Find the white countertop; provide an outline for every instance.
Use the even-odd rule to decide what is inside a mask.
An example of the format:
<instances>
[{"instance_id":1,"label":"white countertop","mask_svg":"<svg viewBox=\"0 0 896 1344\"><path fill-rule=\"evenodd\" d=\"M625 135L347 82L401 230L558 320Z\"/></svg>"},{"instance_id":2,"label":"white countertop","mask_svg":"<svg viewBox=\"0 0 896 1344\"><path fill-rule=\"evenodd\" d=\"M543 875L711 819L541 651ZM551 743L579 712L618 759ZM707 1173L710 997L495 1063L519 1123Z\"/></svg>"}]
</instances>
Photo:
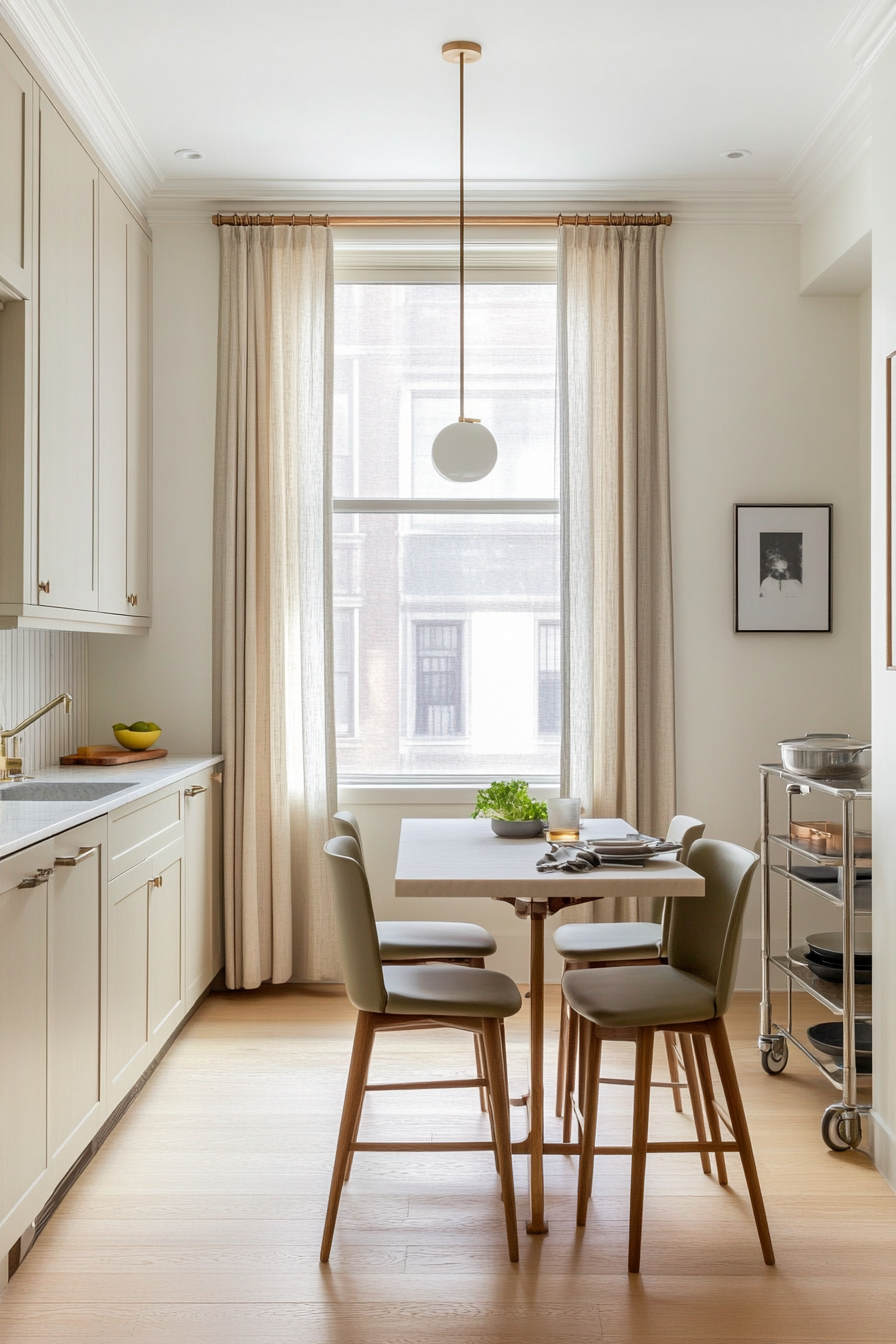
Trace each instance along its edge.
<instances>
[{"instance_id":1,"label":"white countertop","mask_svg":"<svg viewBox=\"0 0 896 1344\"><path fill-rule=\"evenodd\" d=\"M607 867L583 873L538 872L535 861L549 849L545 839L504 839L495 835L487 819L406 819L402 821L395 885L396 896L435 897L486 897L494 899L544 900L551 896L598 898L607 897L704 896L704 878L678 862L658 857L649 859L644 867ZM607 831L608 821L582 822L581 833L584 839Z\"/></svg>"},{"instance_id":2,"label":"white countertop","mask_svg":"<svg viewBox=\"0 0 896 1344\"><path fill-rule=\"evenodd\" d=\"M222 755L192 756L170 756L143 761L136 758L134 764L110 767L92 766L58 766L37 771L23 783L106 783L120 785L126 782L130 786L93 801L0 801L0 858L114 810L141 797L222 761ZM0 782L0 789L17 787L16 782Z\"/></svg>"}]
</instances>

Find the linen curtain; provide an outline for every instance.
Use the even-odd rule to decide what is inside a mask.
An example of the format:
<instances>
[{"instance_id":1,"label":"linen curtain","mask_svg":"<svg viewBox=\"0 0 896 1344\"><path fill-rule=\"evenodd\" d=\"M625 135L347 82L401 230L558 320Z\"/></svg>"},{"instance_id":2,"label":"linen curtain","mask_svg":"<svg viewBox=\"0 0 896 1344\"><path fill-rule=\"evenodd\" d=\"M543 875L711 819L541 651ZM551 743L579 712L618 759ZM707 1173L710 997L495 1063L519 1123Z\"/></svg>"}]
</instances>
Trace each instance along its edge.
<instances>
[{"instance_id":1,"label":"linen curtain","mask_svg":"<svg viewBox=\"0 0 896 1344\"><path fill-rule=\"evenodd\" d=\"M672 594L663 261L664 226L561 226L558 253L558 400L563 544L564 714L561 753L561 793L580 797L589 815L622 816L647 833L663 835L675 808ZM573 919L638 918L637 901L601 901L569 913Z\"/></svg>"},{"instance_id":2,"label":"linen curtain","mask_svg":"<svg viewBox=\"0 0 896 1344\"><path fill-rule=\"evenodd\" d=\"M224 754L224 823L225 974L228 988L254 988L266 980L341 978L321 852L337 802L331 664L331 480L333 304L332 236L329 228L301 226L221 226L215 512L215 705L220 749Z\"/></svg>"}]
</instances>

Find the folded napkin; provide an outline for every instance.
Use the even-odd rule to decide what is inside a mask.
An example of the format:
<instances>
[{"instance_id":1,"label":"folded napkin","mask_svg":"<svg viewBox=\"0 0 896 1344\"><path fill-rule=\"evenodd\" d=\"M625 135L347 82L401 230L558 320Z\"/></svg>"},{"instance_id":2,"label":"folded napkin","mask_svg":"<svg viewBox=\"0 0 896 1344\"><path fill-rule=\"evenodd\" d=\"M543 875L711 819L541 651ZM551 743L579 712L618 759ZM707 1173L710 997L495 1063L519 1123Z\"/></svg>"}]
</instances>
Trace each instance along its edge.
<instances>
[{"instance_id":1,"label":"folded napkin","mask_svg":"<svg viewBox=\"0 0 896 1344\"><path fill-rule=\"evenodd\" d=\"M582 846L562 846L551 844L550 851L536 861L536 868L541 872L573 872L584 873L602 866L601 856L592 850Z\"/></svg>"}]
</instances>

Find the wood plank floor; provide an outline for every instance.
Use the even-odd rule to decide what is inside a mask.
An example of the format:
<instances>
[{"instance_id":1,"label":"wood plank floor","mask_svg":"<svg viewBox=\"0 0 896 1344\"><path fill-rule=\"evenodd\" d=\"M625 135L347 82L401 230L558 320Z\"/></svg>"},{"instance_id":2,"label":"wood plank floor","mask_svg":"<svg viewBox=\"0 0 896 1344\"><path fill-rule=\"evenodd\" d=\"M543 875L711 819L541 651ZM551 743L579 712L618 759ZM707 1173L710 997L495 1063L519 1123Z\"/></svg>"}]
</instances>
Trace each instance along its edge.
<instances>
[{"instance_id":1,"label":"wood plank floor","mask_svg":"<svg viewBox=\"0 0 896 1344\"><path fill-rule=\"evenodd\" d=\"M597 1158L594 1201L586 1230L574 1225L575 1160L547 1159L549 1237L522 1237L520 1265L507 1261L497 1181L491 1155L359 1154L343 1199L331 1262L322 1268L317 1256L354 1014L338 990L286 988L209 997L48 1226L0 1299L0 1341L64 1340L184 1344L257 1340L272 1344L410 1344L455 1340L470 1344L605 1341L843 1342L896 1341L896 1198L863 1154L832 1155L820 1142L819 1116L836 1094L803 1061L792 1059L785 1074L769 1079L758 1066L756 999L739 994L729 1022L778 1258L772 1270L763 1265L736 1157L728 1190L703 1175L695 1155L664 1155L649 1158L641 1276L626 1273L627 1159ZM368 1102L362 1137L485 1137L474 1091L376 1094ZM469 1037L441 1031L379 1038L371 1081L464 1075L473 1063ZM614 1088L603 1093L601 1138L627 1142L632 1089ZM508 1025L512 1093L523 1091L526 1074L526 1009ZM690 1118L674 1114L668 1092L654 1091L652 1133L690 1138ZM558 990L549 990L548 1086L552 1096ZM631 1047L607 1048L612 1071L631 1073ZM525 1206L525 1163L516 1159L521 1222ZM800 1015L811 1022L818 1012L803 1003Z\"/></svg>"}]
</instances>

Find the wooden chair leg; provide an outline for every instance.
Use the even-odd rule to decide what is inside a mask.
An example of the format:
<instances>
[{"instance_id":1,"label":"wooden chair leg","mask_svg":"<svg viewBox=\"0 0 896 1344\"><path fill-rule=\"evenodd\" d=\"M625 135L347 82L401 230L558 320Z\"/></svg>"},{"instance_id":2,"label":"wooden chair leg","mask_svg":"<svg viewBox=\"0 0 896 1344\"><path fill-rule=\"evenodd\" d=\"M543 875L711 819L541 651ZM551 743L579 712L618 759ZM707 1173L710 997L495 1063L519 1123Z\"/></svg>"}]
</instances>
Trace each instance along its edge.
<instances>
[{"instance_id":1,"label":"wooden chair leg","mask_svg":"<svg viewBox=\"0 0 896 1344\"><path fill-rule=\"evenodd\" d=\"M564 1090L563 1107L563 1142L570 1142L573 1116L573 1110L571 1102L571 1093L575 1090L576 1080L577 1057L580 1047L581 1019L567 1004L568 1016L568 1032L565 1056L559 1063L559 1070L562 1074Z\"/></svg>"},{"instance_id":2,"label":"wooden chair leg","mask_svg":"<svg viewBox=\"0 0 896 1344\"><path fill-rule=\"evenodd\" d=\"M502 1189L509 1257L512 1262L518 1262L519 1256L511 1141L509 1092L498 1021L494 1019L482 1019L483 1032L482 1036L487 1068L497 1156Z\"/></svg>"},{"instance_id":3,"label":"wooden chair leg","mask_svg":"<svg viewBox=\"0 0 896 1344\"><path fill-rule=\"evenodd\" d=\"M674 1033L668 1032L663 1033L671 1083L677 1084L680 1078L675 1049ZM672 1090L675 1113L682 1113L681 1086L673 1086Z\"/></svg>"},{"instance_id":4,"label":"wooden chair leg","mask_svg":"<svg viewBox=\"0 0 896 1344\"><path fill-rule=\"evenodd\" d=\"M691 1038L685 1033L680 1033L678 1036L692 1110L695 1129L698 1141L706 1142L706 1133L703 1106L700 1094L698 1074ZM700 1152L702 1169L705 1174L711 1175L711 1164L709 1152Z\"/></svg>"},{"instance_id":5,"label":"wooden chair leg","mask_svg":"<svg viewBox=\"0 0 896 1344\"><path fill-rule=\"evenodd\" d=\"M738 1146L765 1263L773 1266L775 1258L756 1166L735 1068L723 1018L717 1018L710 1025L710 1037L726 1101L733 1134Z\"/></svg>"},{"instance_id":6,"label":"wooden chair leg","mask_svg":"<svg viewBox=\"0 0 896 1344\"><path fill-rule=\"evenodd\" d=\"M579 1053L581 1062L583 1056L588 1055L584 1071L584 1083L579 1092L580 1107L583 1112L584 1125L581 1136L577 1197L577 1225L586 1226L587 1206L592 1193L595 1142L596 1138L599 1094L601 1050L602 1044L599 1034L586 1019L580 1019Z\"/></svg>"},{"instance_id":7,"label":"wooden chair leg","mask_svg":"<svg viewBox=\"0 0 896 1344\"><path fill-rule=\"evenodd\" d=\"M331 1181L329 1198L320 1255L321 1262L327 1262L329 1258L338 1210L340 1197L353 1142L358 1131L363 1103L371 1053L375 1036L372 1015L359 1011L356 1027Z\"/></svg>"},{"instance_id":8,"label":"wooden chair leg","mask_svg":"<svg viewBox=\"0 0 896 1344\"><path fill-rule=\"evenodd\" d=\"M628 1269L630 1273L639 1273L643 1215L643 1205L647 1152L652 1065L655 1031L653 1027L641 1027L637 1030L635 1072L629 1229Z\"/></svg>"},{"instance_id":9,"label":"wooden chair leg","mask_svg":"<svg viewBox=\"0 0 896 1344\"><path fill-rule=\"evenodd\" d=\"M693 1041L712 1142L719 1143L723 1140L718 1115L715 1108L715 1101L709 1060L705 1036L695 1034ZM717 1152L716 1157L717 1172L719 1185L728 1185L726 1158L722 1152Z\"/></svg>"},{"instance_id":10,"label":"wooden chair leg","mask_svg":"<svg viewBox=\"0 0 896 1344\"><path fill-rule=\"evenodd\" d=\"M474 1048L476 1072L478 1077L485 1077L485 1063L481 1040L478 1034L474 1034ZM487 1112L486 1090L485 1086L479 1087L480 1108L483 1113Z\"/></svg>"},{"instance_id":11,"label":"wooden chair leg","mask_svg":"<svg viewBox=\"0 0 896 1344\"><path fill-rule=\"evenodd\" d=\"M557 1077L555 1115L559 1117L565 1116L566 1106L566 1099L567 1055L569 1038L571 1010L561 990L560 1023L557 1062Z\"/></svg>"}]
</instances>

